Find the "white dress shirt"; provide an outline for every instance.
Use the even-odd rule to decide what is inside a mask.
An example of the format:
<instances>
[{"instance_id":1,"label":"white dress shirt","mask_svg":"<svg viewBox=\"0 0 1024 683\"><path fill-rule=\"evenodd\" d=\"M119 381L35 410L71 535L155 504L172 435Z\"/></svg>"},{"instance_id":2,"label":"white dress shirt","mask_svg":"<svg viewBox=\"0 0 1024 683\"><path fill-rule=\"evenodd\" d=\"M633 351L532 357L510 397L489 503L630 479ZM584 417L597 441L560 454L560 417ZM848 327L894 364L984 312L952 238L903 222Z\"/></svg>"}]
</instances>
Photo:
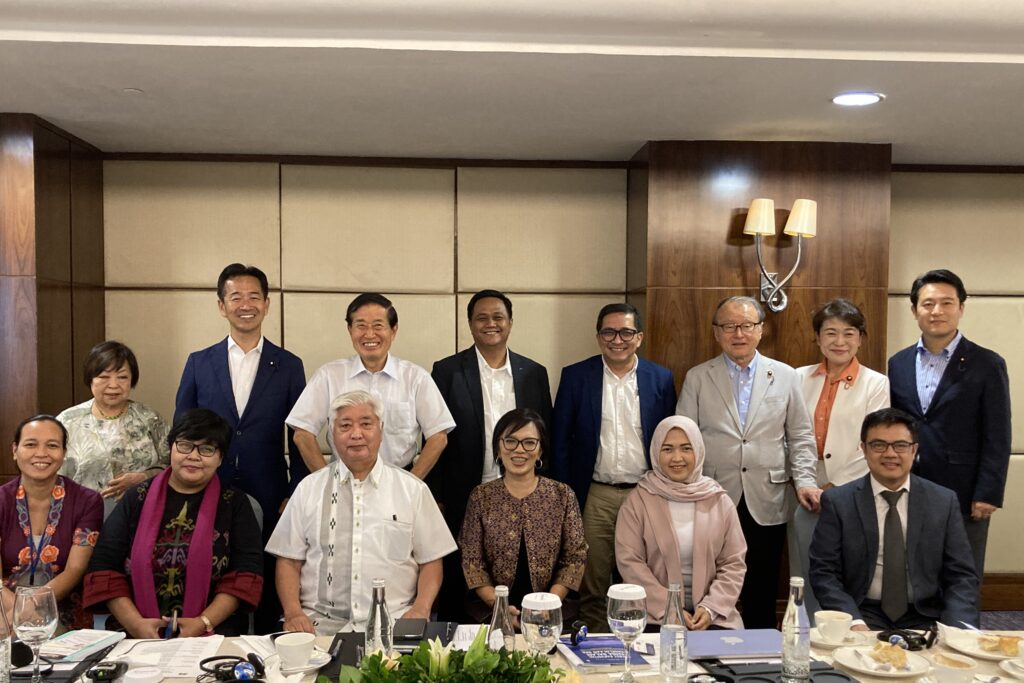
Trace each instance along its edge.
<instances>
[{"instance_id":1,"label":"white dress shirt","mask_svg":"<svg viewBox=\"0 0 1024 683\"><path fill-rule=\"evenodd\" d=\"M300 577L300 604L320 635L365 628L372 600L372 579L386 578L386 601L391 617L400 618L416 599L419 565L442 558L456 549L456 544L426 484L408 472L389 465L379 458L364 482L357 480L339 459L302 479L291 497L265 549L276 556L303 561Z\"/></svg>"},{"instance_id":2,"label":"white dress shirt","mask_svg":"<svg viewBox=\"0 0 1024 683\"><path fill-rule=\"evenodd\" d=\"M881 493L890 490L881 484L872 475L870 479L876 510L879 542L874 574L866 595L867 599L881 600L884 553L885 519L890 506ZM910 493L910 477L900 488L906 491L899 499L896 505L905 541L906 537L908 508L908 501ZM907 583L908 593L913 593L909 579ZM912 595L908 595L908 603L912 603Z\"/></svg>"},{"instance_id":3,"label":"white dress shirt","mask_svg":"<svg viewBox=\"0 0 1024 683\"><path fill-rule=\"evenodd\" d=\"M498 368L491 368L478 349L474 347L476 351L482 391L484 415L484 452L482 484L499 478L501 474L492 447L492 437L495 424L506 413L516 408L516 400L508 350L506 348L504 364Z\"/></svg>"},{"instance_id":4,"label":"white dress shirt","mask_svg":"<svg viewBox=\"0 0 1024 683\"><path fill-rule=\"evenodd\" d=\"M318 435L330 418L330 403L338 396L351 390L366 390L380 400L383 406L383 437L379 455L387 462L398 467L406 467L419 452L421 435L427 438L441 432L447 432L455 427L455 423L436 385L427 371L419 366L390 354L382 371L372 373L367 371L358 355L329 362L318 369L310 379L286 420L287 425ZM332 450L337 456L332 439L328 439Z\"/></svg>"},{"instance_id":5,"label":"white dress shirt","mask_svg":"<svg viewBox=\"0 0 1024 683\"><path fill-rule=\"evenodd\" d=\"M603 384L600 438L593 478L597 481L610 484L621 483L637 483L649 469L644 452L637 377L638 359L634 358L633 368L621 378L609 368L602 357L603 371Z\"/></svg>"},{"instance_id":6,"label":"white dress shirt","mask_svg":"<svg viewBox=\"0 0 1024 683\"><path fill-rule=\"evenodd\" d=\"M241 417L248 402L258 369L264 342L264 337L260 337L258 344L246 353L229 334L227 339L228 361L234 399L238 416Z\"/></svg>"}]
</instances>

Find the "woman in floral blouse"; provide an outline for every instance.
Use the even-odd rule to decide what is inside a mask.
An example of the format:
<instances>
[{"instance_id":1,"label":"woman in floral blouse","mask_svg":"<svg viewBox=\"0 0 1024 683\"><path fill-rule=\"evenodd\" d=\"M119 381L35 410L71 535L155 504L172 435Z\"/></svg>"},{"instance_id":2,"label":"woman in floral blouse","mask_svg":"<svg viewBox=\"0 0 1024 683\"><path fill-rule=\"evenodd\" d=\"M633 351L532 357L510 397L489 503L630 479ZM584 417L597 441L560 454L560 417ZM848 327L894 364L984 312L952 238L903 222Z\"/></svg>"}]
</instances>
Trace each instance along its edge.
<instances>
[{"instance_id":1,"label":"woman in floral blouse","mask_svg":"<svg viewBox=\"0 0 1024 683\"><path fill-rule=\"evenodd\" d=\"M94 398L65 410L57 416L69 432L69 445L62 473L84 486L100 493L106 501L107 514L125 491L162 471L169 462L169 451L166 441L168 430L167 424L158 414L140 403L130 400L130 393L139 380L138 362L132 351L121 342L107 341L94 346L85 362L84 379Z\"/></svg>"},{"instance_id":2,"label":"woman in floral blouse","mask_svg":"<svg viewBox=\"0 0 1024 683\"><path fill-rule=\"evenodd\" d=\"M0 597L7 615L13 614L14 590L19 585L50 586L59 602L60 620L59 631L90 626L92 620L83 612L80 585L97 539L103 516L103 502L98 494L57 473L64 462L68 435L63 425L52 416L38 415L22 422L15 432L13 446L14 459L21 474L0 488L0 562L4 571Z\"/></svg>"},{"instance_id":3,"label":"woman in floral blouse","mask_svg":"<svg viewBox=\"0 0 1024 683\"><path fill-rule=\"evenodd\" d=\"M549 442L546 427L538 412L528 409L516 409L505 414L494 427L493 452L497 454L503 477L475 488L470 496L460 536L463 568L468 587L475 590L476 598L467 605L468 613L481 621L488 619L495 599L495 585L507 585L510 590L510 604L513 614L518 614L516 607L526 593L543 591L557 594L564 602L570 591L577 590L583 574L587 549L579 506L574 493L567 485L538 475ZM573 602L563 608L563 621L570 620Z\"/></svg>"}]
</instances>

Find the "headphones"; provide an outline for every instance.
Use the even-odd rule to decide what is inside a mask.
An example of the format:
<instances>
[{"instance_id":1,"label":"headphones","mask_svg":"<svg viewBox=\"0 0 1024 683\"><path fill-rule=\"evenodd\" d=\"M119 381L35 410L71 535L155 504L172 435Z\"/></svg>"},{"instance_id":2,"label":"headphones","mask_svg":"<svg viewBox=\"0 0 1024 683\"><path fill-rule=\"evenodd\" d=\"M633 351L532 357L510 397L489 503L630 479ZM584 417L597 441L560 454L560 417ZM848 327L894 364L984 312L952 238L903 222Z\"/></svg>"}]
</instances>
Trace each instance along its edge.
<instances>
[{"instance_id":1,"label":"headphones","mask_svg":"<svg viewBox=\"0 0 1024 683\"><path fill-rule=\"evenodd\" d=\"M881 631L877 636L878 640L912 651L917 651L931 648L935 643L938 631L934 626L923 630L895 629Z\"/></svg>"},{"instance_id":2,"label":"headphones","mask_svg":"<svg viewBox=\"0 0 1024 683\"><path fill-rule=\"evenodd\" d=\"M588 628L583 621L578 620L573 622L570 628L570 641L573 646L579 646L588 637Z\"/></svg>"},{"instance_id":3,"label":"headphones","mask_svg":"<svg viewBox=\"0 0 1024 683\"><path fill-rule=\"evenodd\" d=\"M200 661L200 668L203 673L196 679L198 683L206 683L240 681L262 681L265 671L263 659L257 653L248 653L245 658L232 655L224 655L205 658Z\"/></svg>"}]
</instances>

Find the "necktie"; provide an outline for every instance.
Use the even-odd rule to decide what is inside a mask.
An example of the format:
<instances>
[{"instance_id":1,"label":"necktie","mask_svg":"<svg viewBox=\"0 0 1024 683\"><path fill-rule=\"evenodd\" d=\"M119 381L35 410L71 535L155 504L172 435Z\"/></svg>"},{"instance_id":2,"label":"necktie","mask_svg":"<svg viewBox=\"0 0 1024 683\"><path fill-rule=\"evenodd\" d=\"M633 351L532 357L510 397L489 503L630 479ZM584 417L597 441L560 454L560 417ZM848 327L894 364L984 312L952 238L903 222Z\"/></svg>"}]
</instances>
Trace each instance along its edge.
<instances>
[{"instance_id":1,"label":"necktie","mask_svg":"<svg viewBox=\"0 0 1024 683\"><path fill-rule=\"evenodd\" d=\"M905 490L898 491L884 491L880 493L889 505L884 525L883 564L881 599L881 609L894 623L907 612L907 574L905 541L896 504Z\"/></svg>"}]
</instances>

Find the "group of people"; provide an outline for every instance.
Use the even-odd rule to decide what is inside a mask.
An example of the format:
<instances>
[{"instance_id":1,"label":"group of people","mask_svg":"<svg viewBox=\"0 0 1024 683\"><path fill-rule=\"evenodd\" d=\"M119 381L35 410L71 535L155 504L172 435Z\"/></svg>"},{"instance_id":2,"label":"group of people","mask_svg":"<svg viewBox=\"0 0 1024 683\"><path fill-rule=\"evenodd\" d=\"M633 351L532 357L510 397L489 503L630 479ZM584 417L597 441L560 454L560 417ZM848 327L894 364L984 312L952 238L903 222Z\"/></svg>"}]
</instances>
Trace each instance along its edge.
<instances>
[{"instance_id":1,"label":"group of people","mask_svg":"<svg viewBox=\"0 0 1024 683\"><path fill-rule=\"evenodd\" d=\"M435 363L430 372L389 352L398 331L398 313L386 296L362 293L347 306L346 321L356 355L326 363L306 382L301 359L263 338L262 325L270 304L267 277L257 267L231 263L217 281L218 308L230 327L227 338L187 357L172 425L129 397L139 378L138 363L128 347L109 340L91 350L83 377L94 398L59 415L27 418L16 431L12 450L21 475L0 490L0 538L5 604L16 584L50 584L60 602L64 629L88 624L87 609L110 614L108 624L139 638L155 638L174 616L182 635L290 629L327 634L366 626L373 579L387 578L387 600L392 616L487 621L498 585L509 586L513 609L527 592L559 594L569 615L602 630L607 587L617 580L645 586L650 623L661 623L669 583L681 583L690 628L775 628L778 573L790 528L791 568L809 579L809 605L851 612L862 628L911 627L946 617L975 624L989 518L1002 504L1010 447L1009 394L1005 362L996 354L964 339L958 328L967 295L960 278L946 270L929 271L914 282L909 299L923 336L917 344L892 356L887 377L859 364L856 354L867 331L863 312L844 298L825 303L811 320L822 362L797 369L758 353L765 315L756 298L729 296L713 312L712 329L722 354L688 370L677 398L672 371L637 356L644 336L640 313L628 303L607 304L595 321L599 354L563 369L553 404L545 367L509 350L513 302L496 289L475 293L466 309L474 346ZM326 426L328 455L318 438Z\"/></svg>"}]
</instances>

